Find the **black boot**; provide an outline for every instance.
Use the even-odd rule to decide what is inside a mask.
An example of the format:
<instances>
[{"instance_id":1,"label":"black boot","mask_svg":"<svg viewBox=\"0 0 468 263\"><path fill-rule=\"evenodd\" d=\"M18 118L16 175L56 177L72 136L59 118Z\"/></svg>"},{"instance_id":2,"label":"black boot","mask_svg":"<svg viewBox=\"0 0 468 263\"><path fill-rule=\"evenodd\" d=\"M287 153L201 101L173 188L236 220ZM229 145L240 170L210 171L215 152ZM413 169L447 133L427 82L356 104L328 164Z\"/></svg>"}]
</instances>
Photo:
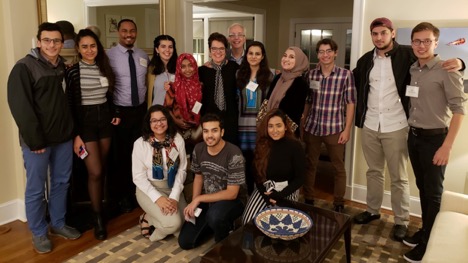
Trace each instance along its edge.
<instances>
[{"instance_id":1,"label":"black boot","mask_svg":"<svg viewBox=\"0 0 468 263\"><path fill-rule=\"evenodd\" d=\"M107 237L107 231L101 213L94 213L94 235L96 239L101 240L105 240Z\"/></svg>"}]
</instances>

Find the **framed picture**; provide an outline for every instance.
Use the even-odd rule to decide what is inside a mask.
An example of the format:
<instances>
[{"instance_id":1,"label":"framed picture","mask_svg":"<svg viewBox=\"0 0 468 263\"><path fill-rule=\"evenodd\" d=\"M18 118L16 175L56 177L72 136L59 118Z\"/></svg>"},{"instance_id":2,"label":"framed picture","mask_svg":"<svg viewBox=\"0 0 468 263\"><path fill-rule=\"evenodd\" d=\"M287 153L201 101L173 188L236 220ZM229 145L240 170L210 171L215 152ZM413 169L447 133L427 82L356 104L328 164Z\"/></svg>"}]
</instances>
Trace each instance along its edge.
<instances>
[{"instance_id":1,"label":"framed picture","mask_svg":"<svg viewBox=\"0 0 468 263\"><path fill-rule=\"evenodd\" d=\"M121 16L117 15L105 15L106 27L106 37L117 37L117 25L121 18Z\"/></svg>"},{"instance_id":2,"label":"framed picture","mask_svg":"<svg viewBox=\"0 0 468 263\"><path fill-rule=\"evenodd\" d=\"M129 19L135 22L136 24L137 22L135 17L127 16L122 16L121 19Z\"/></svg>"},{"instance_id":3,"label":"framed picture","mask_svg":"<svg viewBox=\"0 0 468 263\"><path fill-rule=\"evenodd\" d=\"M105 48L108 49L109 49L115 46L119 43L119 38L117 37L107 37L106 39L106 43Z\"/></svg>"}]
</instances>

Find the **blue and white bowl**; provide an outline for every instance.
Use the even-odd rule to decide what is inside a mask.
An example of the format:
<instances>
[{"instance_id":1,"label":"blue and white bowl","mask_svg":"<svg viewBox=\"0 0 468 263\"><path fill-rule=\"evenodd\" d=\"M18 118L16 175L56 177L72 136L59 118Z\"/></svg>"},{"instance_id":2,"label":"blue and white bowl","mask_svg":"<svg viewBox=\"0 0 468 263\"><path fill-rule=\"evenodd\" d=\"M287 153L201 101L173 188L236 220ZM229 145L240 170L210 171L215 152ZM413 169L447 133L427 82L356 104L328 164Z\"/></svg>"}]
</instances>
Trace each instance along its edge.
<instances>
[{"instance_id":1,"label":"blue and white bowl","mask_svg":"<svg viewBox=\"0 0 468 263\"><path fill-rule=\"evenodd\" d=\"M312 220L308 214L302 211L296 209L285 207L270 207L259 212L255 217L254 223L260 231L271 238L286 240L292 240L305 235L309 231L313 224Z\"/></svg>"}]
</instances>

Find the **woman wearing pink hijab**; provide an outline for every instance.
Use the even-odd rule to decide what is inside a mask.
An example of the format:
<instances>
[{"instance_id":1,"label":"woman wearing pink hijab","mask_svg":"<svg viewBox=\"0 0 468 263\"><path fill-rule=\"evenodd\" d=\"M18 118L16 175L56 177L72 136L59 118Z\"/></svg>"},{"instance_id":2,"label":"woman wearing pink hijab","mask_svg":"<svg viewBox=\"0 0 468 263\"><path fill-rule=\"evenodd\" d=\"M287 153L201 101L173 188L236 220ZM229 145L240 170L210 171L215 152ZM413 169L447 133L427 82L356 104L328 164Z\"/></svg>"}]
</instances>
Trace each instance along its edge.
<instances>
[{"instance_id":1,"label":"woman wearing pink hijab","mask_svg":"<svg viewBox=\"0 0 468 263\"><path fill-rule=\"evenodd\" d=\"M267 107L268 111L277 108L281 109L295 124L299 125L303 111L308 90L308 85L304 75L309 69L309 60L302 50L297 47L293 46L286 49L281 60L281 73L277 75L271 84L268 98L269 98ZM297 129L296 134L299 134Z\"/></svg>"},{"instance_id":2,"label":"woman wearing pink hijab","mask_svg":"<svg viewBox=\"0 0 468 263\"><path fill-rule=\"evenodd\" d=\"M183 53L178 57L176 65L175 79L174 83L167 87L166 95L164 105L170 112L178 128L178 130L186 141L186 145L193 145L201 139L201 131L199 123L200 118L199 109L202 97L202 93L201 84L199 80L197 64L193 56L187 53Z\"/></svg>"}]
</instances>

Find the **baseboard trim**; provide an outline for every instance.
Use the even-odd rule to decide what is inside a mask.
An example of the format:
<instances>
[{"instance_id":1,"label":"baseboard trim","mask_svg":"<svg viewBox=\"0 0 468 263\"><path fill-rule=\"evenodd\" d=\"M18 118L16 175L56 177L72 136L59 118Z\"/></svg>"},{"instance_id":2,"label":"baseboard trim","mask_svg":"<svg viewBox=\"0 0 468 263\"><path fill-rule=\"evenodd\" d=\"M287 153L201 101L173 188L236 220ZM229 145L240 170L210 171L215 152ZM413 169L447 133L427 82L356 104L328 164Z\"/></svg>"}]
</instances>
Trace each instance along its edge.
<instances>
[{"instance_id":1,"label":"baseboard trim","mask_svg":"<svg viewBox=\"0 0 468 263\"><path fill-rule=\"evenodd\" d=\"M5 203L0 204L0 225L1 225L12 222L12 221L19 220L26 223L25 206L24 200L18 199L14 199L16 200L12 200Z\"/></svg>"},{"instance_id":2,"label":"baseboard trim","mask_svg":"<svg viewBox=\"0 0 468 263\"><path fill-rule=\"evenodd\" d=\"M352 187L348 186L347 193L352 193L351 196L348 196L349 199L356 202L366 204L367 186L355 184ZM420 217L421 215L420 199L416 197L410 196L410 215ZM391 204L391 196L390 191L384 191L384 195L383 199L382 208L392 211Z\"/></svg>"},{"instance_id":3,"label":"baseboard trim","mask_svg":"<svg viewBox=\"0 0 468 263\"><path fill-rule=\"evenodd\" d=\"M5 203L0 204L0 225L1 225L17 220L24 222L26 222L25 207L24 200L16 199ZM346 197L348 199L360 203L366 204L367 187L363 185L354 184L353 186L347 186ZM419 198L410 196L410 214L414 216L420 217L421 215L420 202ZM389 191L384 191L384 199L382 204L382 208L389 210L391 210L391 200Z\"/></svg>"}]
</instances>

